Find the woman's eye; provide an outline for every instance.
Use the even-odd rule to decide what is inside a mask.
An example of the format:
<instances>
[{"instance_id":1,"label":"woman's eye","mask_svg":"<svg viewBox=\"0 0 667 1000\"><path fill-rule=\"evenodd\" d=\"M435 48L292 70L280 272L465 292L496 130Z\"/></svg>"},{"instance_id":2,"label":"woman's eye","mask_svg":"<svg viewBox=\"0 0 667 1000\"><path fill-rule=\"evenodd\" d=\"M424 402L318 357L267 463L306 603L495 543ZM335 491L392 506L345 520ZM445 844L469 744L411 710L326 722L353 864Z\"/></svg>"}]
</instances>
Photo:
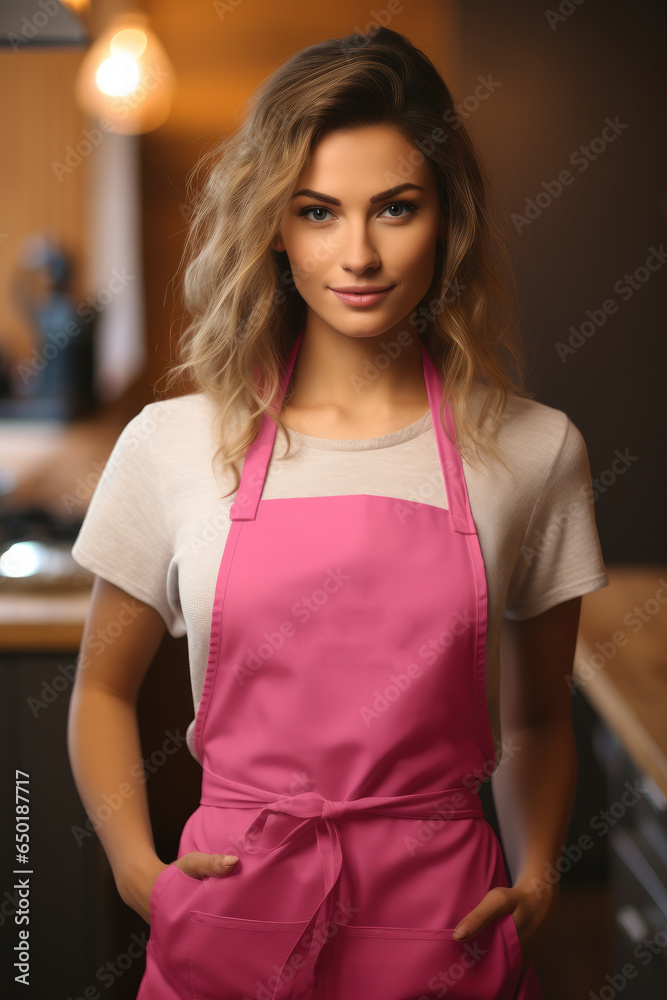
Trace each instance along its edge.
<instances>
[{"instance_id":1,"label":"woman's eye","mask_svg":"<svg viewBox=\"0 0 667 1000\"><path fill-rule=\"evenodd\" d=\"M411 213L417 210L417 206L405 200L402 200L397 202L392 203L386 207L385 211L391 208L405 208L409 210L409 211L401 215L393 215L389 217L396 218L401 218L408 214L413 214Z\"/></svg>"},{"instance_id":2,"label":"woman's eye","mask_svg":"<svg viewBox=\"0 0 667 1000\"><path fill-rule=\"evenodd\" d=\"M382 211L383 213L391 209L400 209L401 214L392 214L387 217L392 218L403 218L417 210L418 206L405 200L400 200L387 205ZM299 210L299 216L309 217L316 213L332 214L330 211L322 206L310 205ZM328 221L320 215L318 218L310 218L309 221L317 222ZM408 211L402 211L404 209Z\"/></svg>"},{"instance_id":3,"label":"woman's eye","mask_svg":"<svg viewBox=\"0 0 667 1000\"><path fill-rule=\"evenodd\" d=\"M318 212L327 214L330 211L320 206L310 206L300 210L299 215L308 217L311 213ZM321 218L309 220L312 221L323 221Z\"/></svg>"}]
</instances>

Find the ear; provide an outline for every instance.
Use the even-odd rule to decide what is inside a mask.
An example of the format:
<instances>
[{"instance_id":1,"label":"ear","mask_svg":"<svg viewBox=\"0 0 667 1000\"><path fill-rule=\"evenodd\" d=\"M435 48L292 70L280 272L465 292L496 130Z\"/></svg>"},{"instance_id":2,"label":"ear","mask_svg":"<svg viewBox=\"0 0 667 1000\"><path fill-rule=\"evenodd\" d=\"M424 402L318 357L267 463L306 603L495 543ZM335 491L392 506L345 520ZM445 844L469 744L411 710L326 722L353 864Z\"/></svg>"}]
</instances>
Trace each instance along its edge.
<instances>
[{"instance_id":1,"label":"ear","mask_svg":"<svg viewBox=\"0 0 667 1000\"><path fill-rule=\"evenodd\" d=\"M285 248L280 231L277 236L273 239L271 243L271 247L278 252L284 252Z\"/></svg>"}]
</instances>

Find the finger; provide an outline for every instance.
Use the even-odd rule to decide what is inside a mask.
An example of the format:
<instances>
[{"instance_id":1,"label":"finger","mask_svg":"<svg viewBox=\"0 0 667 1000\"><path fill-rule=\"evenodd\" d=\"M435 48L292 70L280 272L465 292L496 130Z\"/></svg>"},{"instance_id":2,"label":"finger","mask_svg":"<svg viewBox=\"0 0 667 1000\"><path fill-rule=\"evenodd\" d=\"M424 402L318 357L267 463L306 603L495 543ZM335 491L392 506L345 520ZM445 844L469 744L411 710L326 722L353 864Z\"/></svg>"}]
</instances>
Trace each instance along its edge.
<instances>
[{"instance_id":1,"label":"finger","mask_svg":"<svg viewBox=\"0 0 667 1000\"><path fill-rule=\"evenodd\" d=\"M189 876L195 878L203 878L213 876L223 876L231 873L239 859L235 856L222 854L206 854L202 852L193 852L175 862Z\"/></svg>"},{"instance_id":2,"label":"finger","mask_svg":"<svg viewBox=\"0 0 667 1000\"><path fill-rule=\"evenodd\" d=\"M458 923L452 932L452 937L459 941L463 941L472 936L479 933L488 923L496 917L502 916L497 903L495 906L487 901L483 901L463 917Z\"/></svg>"},{"instance_id":3,"label":"finger","mask_svg":"<svg viewBox=\"0 0 667 1000\"><path fill-rule=\"evenodd\" d=\"M229 874L235 867L238 861L238 857L229 855L211 855L212 874Z\"/></svg>"},{"instance_id":4,"label":"finger","mask_svg":"<svg viewBox=\"0 0 667 1000\"><path fill-rule=\"evenodd\" d=\"M486 916L484 911L480 907L476 907L465 916L456 926L451 936L458 940L464 940L477 933L484 927L490 918Z\"/></svg>"},{"instance_id":5,"label":"finger","mask_svg":"<svg viewBox=\"0 0 667 1000\"><path fill-rule=\"evenodd\" d=\"M465 915L454 928L452 935L456 940L464 940L478 933L493 919L508 911L502 907L507 905L504 900L498 898L498 894L492 890L479 904Z\"/></svg>"}]
</instances>

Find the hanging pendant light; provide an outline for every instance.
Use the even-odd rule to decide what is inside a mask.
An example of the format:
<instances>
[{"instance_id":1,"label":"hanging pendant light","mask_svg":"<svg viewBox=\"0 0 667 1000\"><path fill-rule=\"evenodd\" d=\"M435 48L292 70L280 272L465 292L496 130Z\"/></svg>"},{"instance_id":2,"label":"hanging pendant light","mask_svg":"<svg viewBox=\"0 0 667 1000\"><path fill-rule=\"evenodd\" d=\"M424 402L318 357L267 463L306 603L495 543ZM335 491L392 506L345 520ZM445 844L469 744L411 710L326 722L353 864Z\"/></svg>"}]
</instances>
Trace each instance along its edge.
<instances>
[{"instance_id":1,"label":"hanging pendant light","mask_svg":"<svg viewBox=\"0 0 667 1000\"><path fill-rule=\"evenodd\" d=\"M138 14L119 16L106 31L96 40L83 60L76 79L75 92L80 107L89 115L108 122L107 129L123 134L138 134L152 131L166 120L170 112L175 82L173 67L164 48L148 26L148 17Z\"/></svg>"}]
</instances>

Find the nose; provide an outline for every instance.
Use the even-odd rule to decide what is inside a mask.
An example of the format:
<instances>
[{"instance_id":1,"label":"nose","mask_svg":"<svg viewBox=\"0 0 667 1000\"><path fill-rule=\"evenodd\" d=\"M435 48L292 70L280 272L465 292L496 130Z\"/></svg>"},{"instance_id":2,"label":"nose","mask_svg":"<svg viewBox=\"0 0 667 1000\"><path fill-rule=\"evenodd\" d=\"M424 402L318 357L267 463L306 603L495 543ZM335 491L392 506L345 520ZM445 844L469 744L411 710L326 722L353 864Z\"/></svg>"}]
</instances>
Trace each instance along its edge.
<instances>
[{"instance_id":1,"label":"nose","mask_svg":"<svg viewBox=\"0 0 667 1000\"><path fill-rule=\"evenodd\" d=\"M364 222L348 224L343 241L343 247L340 259L340 265L345 270L361 274L369 268L377 268L381 264L380 256Z\"/></svg>"}]
</instances>

